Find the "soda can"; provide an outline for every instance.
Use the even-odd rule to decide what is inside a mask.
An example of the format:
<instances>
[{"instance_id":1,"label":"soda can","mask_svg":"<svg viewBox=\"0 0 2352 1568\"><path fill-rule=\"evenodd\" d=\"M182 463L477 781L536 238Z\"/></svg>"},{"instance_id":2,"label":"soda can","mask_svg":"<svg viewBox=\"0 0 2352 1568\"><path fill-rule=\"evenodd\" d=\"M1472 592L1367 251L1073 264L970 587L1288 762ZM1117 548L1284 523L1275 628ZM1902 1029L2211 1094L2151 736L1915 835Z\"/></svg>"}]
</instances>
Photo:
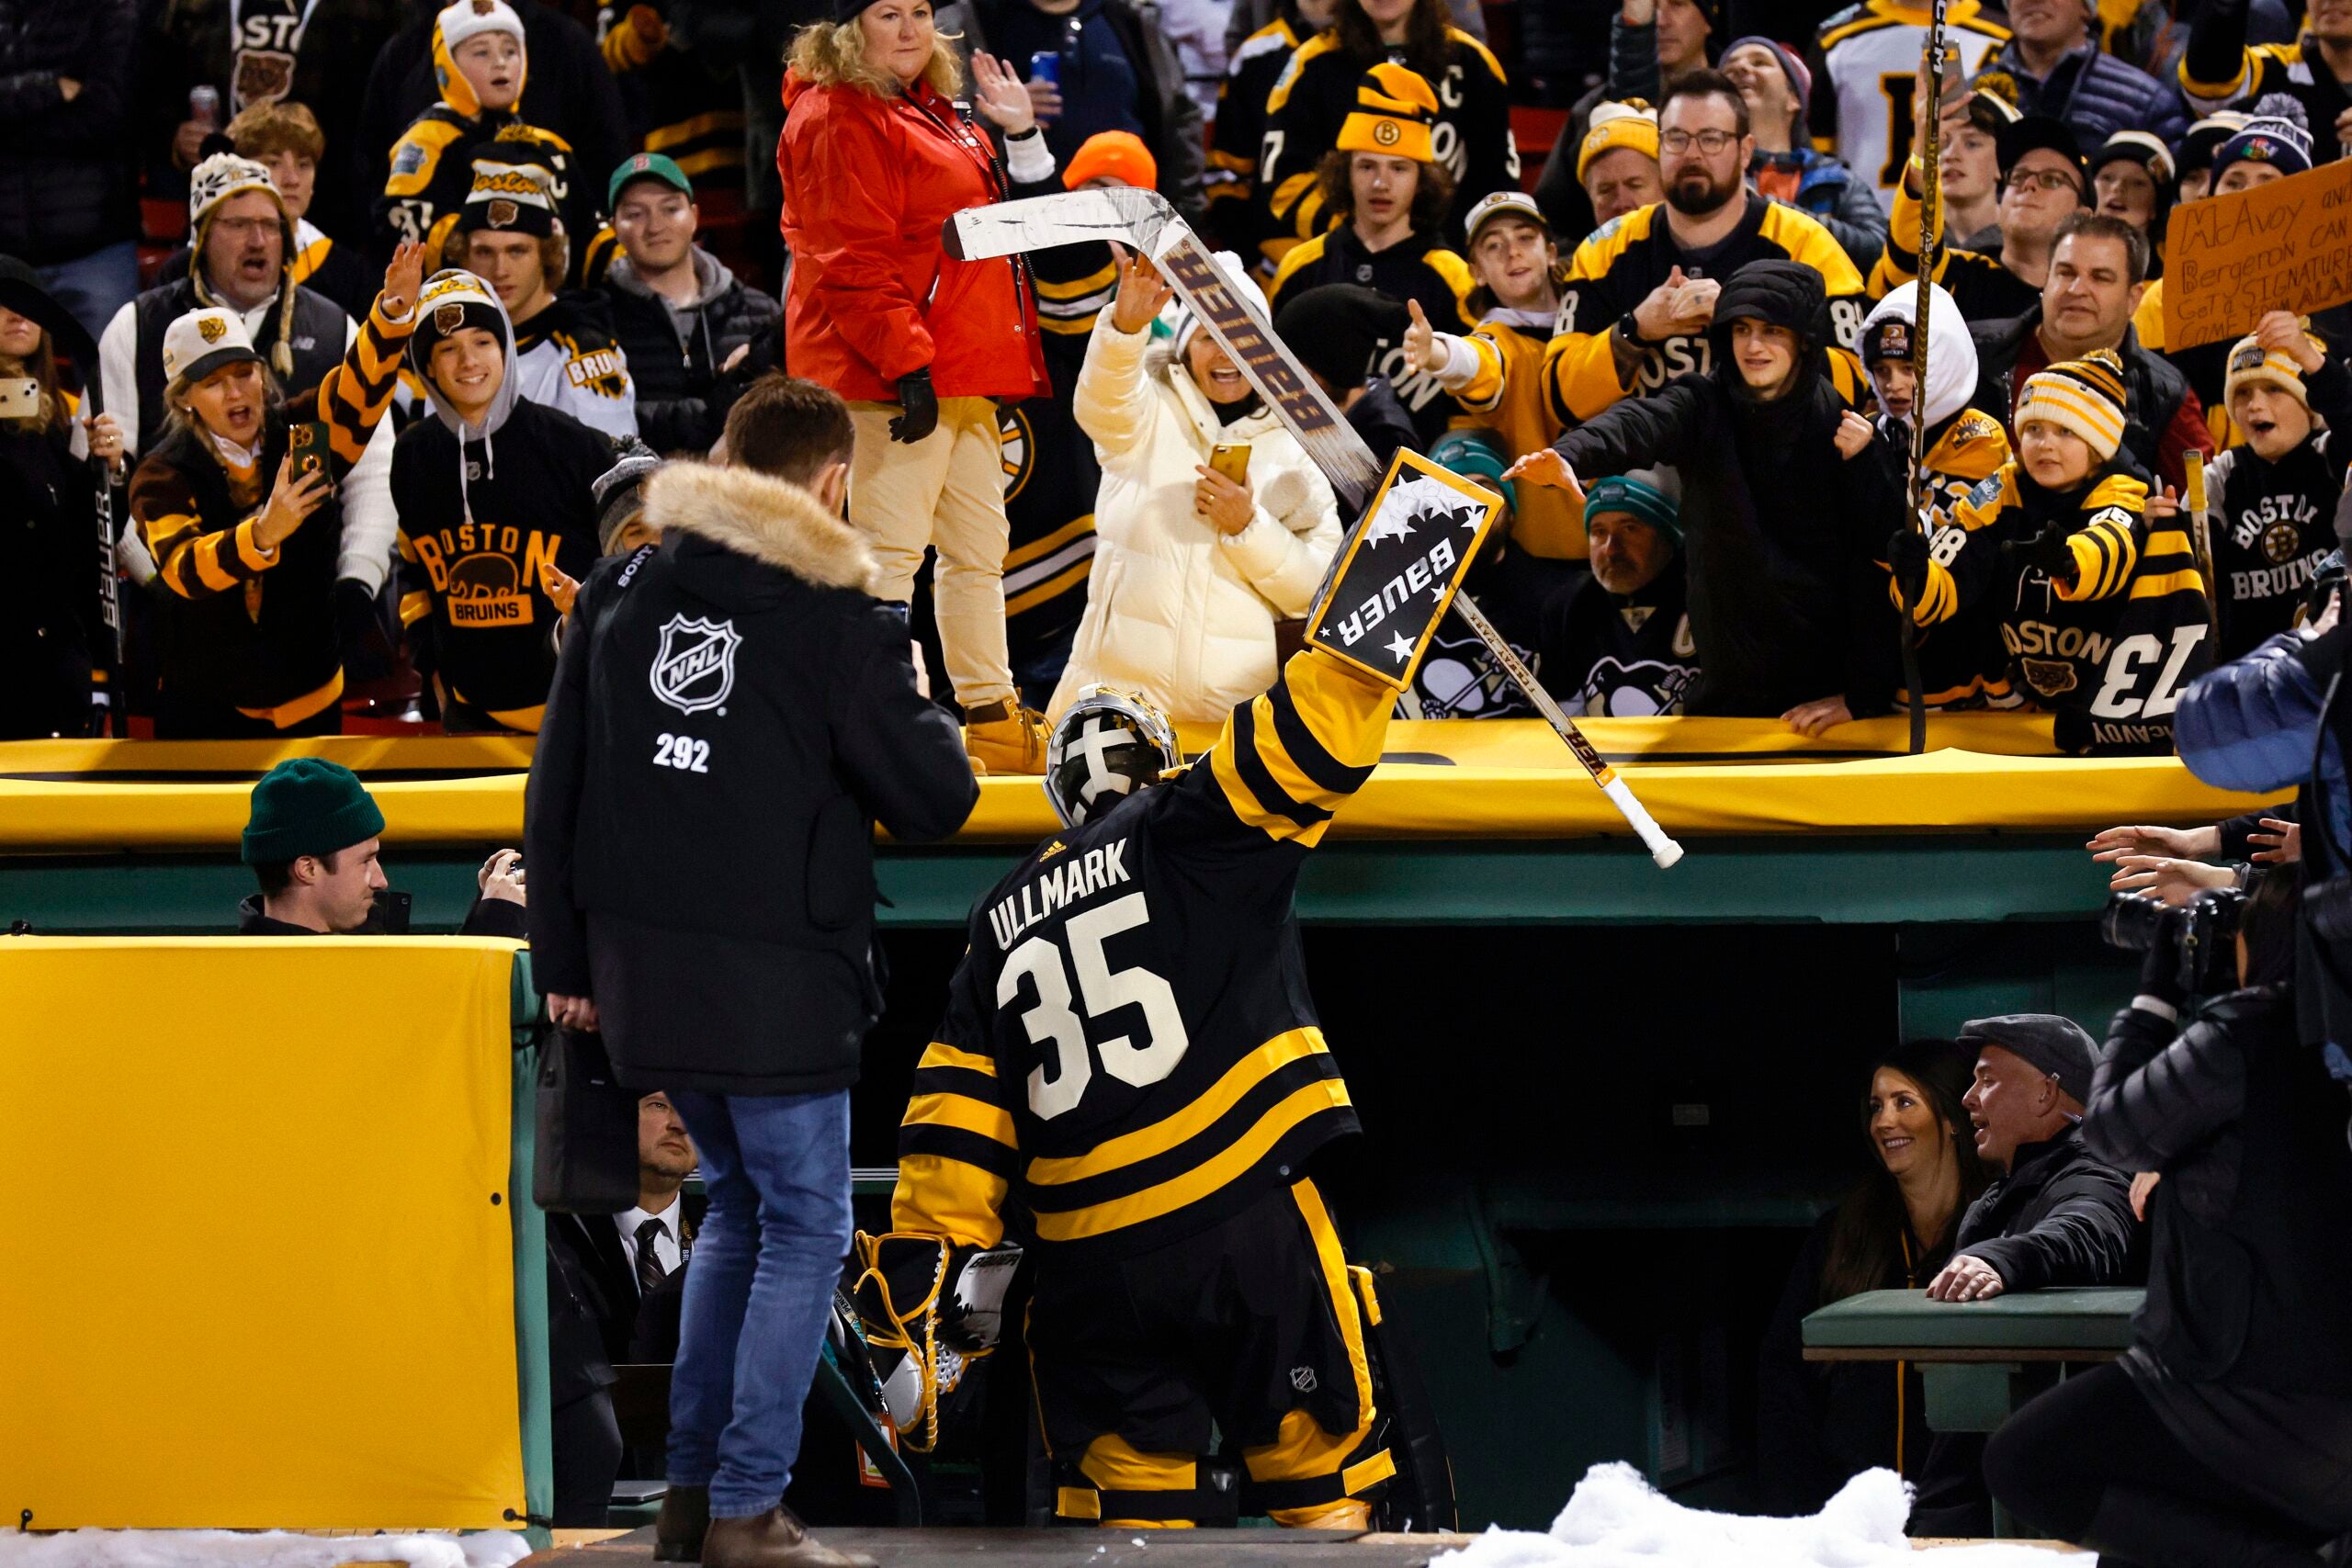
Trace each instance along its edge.
<instances>
[{"instance_id":1,"label":"soda can","mask_svg":"<svg viewBox=\"0 0 2352 1568\"><path fill-rule=\"evenodd\" d=\"M219 129L220 101L219 90L209 85L199 85L190 89L188 96L189 118L210 129Z\"/></svg>"}]
</instances>

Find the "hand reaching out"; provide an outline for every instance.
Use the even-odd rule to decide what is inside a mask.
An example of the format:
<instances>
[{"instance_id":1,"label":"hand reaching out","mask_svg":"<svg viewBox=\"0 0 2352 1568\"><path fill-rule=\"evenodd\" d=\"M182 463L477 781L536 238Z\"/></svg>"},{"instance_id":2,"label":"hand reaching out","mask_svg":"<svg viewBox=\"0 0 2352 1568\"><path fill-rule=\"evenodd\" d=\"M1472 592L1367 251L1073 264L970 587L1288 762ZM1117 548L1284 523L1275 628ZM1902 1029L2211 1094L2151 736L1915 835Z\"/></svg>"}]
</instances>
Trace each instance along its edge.
<instances>
[{"instance_id":1,"label":"hand reaching out","mask_svg":"<svg viewBox=\"0 0 2352 1568\"><path fill-rule=\"evenodd\" d=\"M2232 867L2210 864L2201 861L2128 853L2118 858L2109 884L2111 893L2150 892L2171 907L2186 906L2201 891L2234 886L2237 875Z\"/></svg>"},{"instance_id":2,"label":"hand reaching out","mask_svg":"<svg viewBox=\"0 0 2352 1568\"><path fill-rule=\"evenodd\" d=\"M1431 375L1441 372L1446 366L1449 356L1444 345L1438 341L1441 336L1428 321L1419 299L1408 299L1409 321L1406 333L1404 344L1408 364L1417 369Z\"/></svg>"},{"instance_id":3,"label":"hand reaching out","mask_svg":"<svg viewBox=\"0 0 2352 1568\"><path fill-rule=\"evenodd\" d=\"M2154 855L2189 859L2202 858L2219 853L2221 848L2219 829L2210 827L2195 829L2183 829L2156 826L2120 826L2102 830L2086 843L2096 862L2111 863L2126 855Z\"/></svg>"},{"instance_id":4,"label":"hand reaching out","mask_svg":"<svg viewBox=\"0 0 2352 1568\"><path fill-rule=\"evenodd\" d=\"M563 616L571 615L580 587L579 581L563 571L549 558L541 561L541 581L543 589Z\"/></svg>"},{"instance_id":5,"label":"hand reaching out","mask_svg":"<svg viewBox=\"0 0 2352 1568\"><path fill-rule=\"evenodd\" d=\"M2258 830L2247 833L2248 843L2252 846L2251 858L2255 863L2267 864L2293 864L2301 862L2300 837L2300 823L2282 819L2265 818L2259 820Z\"/></svg>"},{"instance_id":6,"label":"hand reaching out","mask_svg":"<svg viewBox=\"0 0 2352 1568\"><path fill-rule=\"evenodd\" d=\"M404 241L398 245L385 270L380 303L386 314L395 320L405 316L418 297L424 275L424 246L415 241Z\"/></svg>"},{"instance_id":7,"label":"hand reaching out","mask_svg":"<svg viewBox=\"0 0 2352 1568\"><path fill-rule=\"evenodd\" d=\"M1547 446L1529 451L1514 461L1502 477L1506 479L1524 479L1540 486L1566 491L1580 506L1586 494L1577 478L1565 457L1554 447Z\"/></svg>"},{"instance_id":8,"label":"hand reaching out","mask_svg":"<svg viewBox=\"0 0 2352 1568\"><path fill-rule=\"evenodd\" d=\"M1121 333L1133 333L1144 331L1173 295L1173 290L1148 256L1114 244L1114 249L1119 263L1119 285L1112 313L1112 325Z\"/></svg>"},{"instance_id":9,"label":"hand reaching out","mask_svg":"<svg viewBox=\"0 0 2352 1568\"><path fill-rule=\"evenodd\" d=\"M1038 124L1039 112L1030 92L1009 63L984 51L974 51L971 58L976 106L980 113L1008 137L1025 135Z\"/></svg>"}]
</instances>

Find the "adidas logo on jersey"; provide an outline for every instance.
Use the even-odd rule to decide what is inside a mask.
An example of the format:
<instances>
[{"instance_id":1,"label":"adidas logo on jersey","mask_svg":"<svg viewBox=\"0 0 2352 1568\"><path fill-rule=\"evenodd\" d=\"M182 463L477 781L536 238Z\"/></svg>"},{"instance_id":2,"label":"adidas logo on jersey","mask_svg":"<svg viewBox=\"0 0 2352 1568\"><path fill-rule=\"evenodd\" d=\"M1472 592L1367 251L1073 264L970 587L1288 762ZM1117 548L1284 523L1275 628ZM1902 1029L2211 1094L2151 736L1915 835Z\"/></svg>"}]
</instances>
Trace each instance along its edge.
<instances>
[{"instance_id":1,"label":"adidas logo on jersey","mask_svg":"<svg viewBox=\"0 0 2352 1568\"><path fill-rule=\"evenodd\" d=\"M1039 854L1038 859L1040 863L1067 850L1068 846L1062 841L1057 839L1043 848Z\"/></svg>"}]
</instances>

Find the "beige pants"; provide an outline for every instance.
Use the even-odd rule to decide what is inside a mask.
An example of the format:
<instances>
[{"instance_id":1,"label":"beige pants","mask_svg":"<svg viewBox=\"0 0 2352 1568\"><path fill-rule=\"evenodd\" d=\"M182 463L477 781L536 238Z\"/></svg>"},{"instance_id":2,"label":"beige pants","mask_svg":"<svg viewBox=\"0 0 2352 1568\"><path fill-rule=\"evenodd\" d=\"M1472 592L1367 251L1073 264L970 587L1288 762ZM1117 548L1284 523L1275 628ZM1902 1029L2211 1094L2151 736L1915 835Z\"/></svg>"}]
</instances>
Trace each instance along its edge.
<instances>
[{"instance_id":1,"label":"beige pants","mask_svg":"<svg viewBox=\"0 0 2352 1568\"><path fill-rule=\"evenodd\" d=\"M848 500L849 519L870 540L879 569L876 594L885 600L908 602L927 546L937 550L933 595L947 674L957 703L968 708L1012 698L1001 573L1009 536L996 407L985 397L940 399L938 427L915 445L891 442L888 427L901 412L896 403L851 402L855 438Z\"/></svg>"}]
</instances>

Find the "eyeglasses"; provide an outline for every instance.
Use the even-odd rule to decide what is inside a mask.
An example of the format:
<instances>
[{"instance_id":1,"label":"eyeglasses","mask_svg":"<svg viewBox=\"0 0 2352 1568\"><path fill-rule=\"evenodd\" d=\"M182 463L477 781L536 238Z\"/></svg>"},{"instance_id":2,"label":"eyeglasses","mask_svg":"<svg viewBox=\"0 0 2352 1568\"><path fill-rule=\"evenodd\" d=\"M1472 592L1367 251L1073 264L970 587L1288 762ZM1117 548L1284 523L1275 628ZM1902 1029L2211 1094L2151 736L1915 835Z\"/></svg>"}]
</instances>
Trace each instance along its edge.
<instances>
[{"instance_id":1,"label":"eyeglasses","mask_svg":"<svg viewBox=\"0 0 2352 1568\"><path fill-rule=\"evenodd\" d=\"M257 217L250 218L219 220L211 226L240 239L265 234L277 231L280 222L275 218Z\"/></svg>"},{"instance_id":2,"label":"eyeglasses","mask_svg":"<svg viewBox=\"0 0 2352 1568\"><path fill-rule=\"evenodd\" d=\"M2021 193L2035 189L2052 191L2066 190L2080 194L2080 186L2071 173L2061 170L2016 170L2004 182L2005 189Z\"/></svg>"},{"instance_id":3,"label":"eyeglasses","mask_svg":"<svg viewBox=\"0 0 2352 1568\"><path fill-rule=\"evenodd\" d=\"M1679 130L1665 131L1659 139L1662 152L1678 155L1688 152L1694 143L1703 155L1712 157L1720 154L1737 141L1738 138L1735 133L1717 130L1709 130L1695 133Z\"/></svg>"}]
</instances>

